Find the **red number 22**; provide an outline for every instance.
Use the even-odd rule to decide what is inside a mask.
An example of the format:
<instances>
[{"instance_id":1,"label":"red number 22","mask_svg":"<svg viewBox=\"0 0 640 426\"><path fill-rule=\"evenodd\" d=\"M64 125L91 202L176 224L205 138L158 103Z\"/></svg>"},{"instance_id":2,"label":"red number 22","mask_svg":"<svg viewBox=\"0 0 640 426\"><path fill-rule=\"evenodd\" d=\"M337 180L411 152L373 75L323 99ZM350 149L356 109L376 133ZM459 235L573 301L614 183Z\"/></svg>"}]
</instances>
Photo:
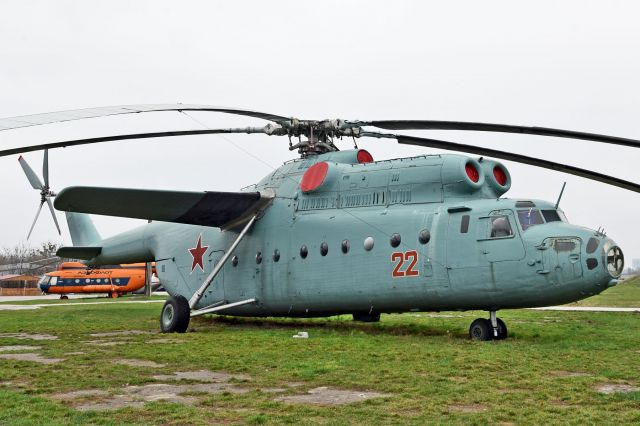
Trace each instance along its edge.
<instances>
[{"instance_id":1,"label":"red number 22","mask_svg":"<svg viewBox=\"0 0 640 426\"><path fill-rule=\"evenodd\" d=\"M419 271L413 270L418 260L418 253L414 250L401 253L403 252L393 252L391 255L391 262L397 262L392 272L392 277L396 278L400 277L411 276L419 276ZM403 265L404 261L408 261L411 259L410 263L406 270L401 270Z\"/></svg>"}]
</instances>

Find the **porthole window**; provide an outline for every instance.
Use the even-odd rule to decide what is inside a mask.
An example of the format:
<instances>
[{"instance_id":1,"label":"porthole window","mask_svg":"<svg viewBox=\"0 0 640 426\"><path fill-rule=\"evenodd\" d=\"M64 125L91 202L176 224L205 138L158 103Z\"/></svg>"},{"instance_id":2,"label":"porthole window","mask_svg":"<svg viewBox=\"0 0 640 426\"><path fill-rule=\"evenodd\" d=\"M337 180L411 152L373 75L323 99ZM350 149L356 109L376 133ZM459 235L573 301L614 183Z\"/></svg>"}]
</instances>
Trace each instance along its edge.
<instances>
[{"instance_id":1,"label":"porthole window","mask_svg":"<svg viewBox=\"0 0 640 426\"><path fill-rule=\"evenodd\" d=\"M326 242L322 242L320 246L320 252L322 256L326 256L328 252L328 245Z\"/></svg>"},{"instance_id":2,"label":"porthole window","mask_svg":"<svg viewBox=\"0 0 640 426\"><path fill-rule=\"evenodd\" d=\"M349 240L346 239L342 241L341 245L341 249L344 254L346 254L348 253L350 248L350 244Z\"/></svg>"},{"instance_id":3,"label":"porthole window","mask_svg":"<svg viewBox=\"0 0 640 426\"><path fill-rule=\"evenodd\" d=\"M115 281L116 283L120 283L120 279L118 278L116 278Z\"/></svg>"},{"instance_id":4,"label":"porthole window","mask_svg":"<svg viewBox=\"0 0 640 426\"><path fill-rule=\"evenodd\" d=\"M430 240L430 231L426 229L424 229L419 232L418 239L421 244L427 244Z\"/></svg>"},{"instance_id":5,"label":"porthole window","mask_svg":"<svg viewBox=\"0 0 640 426\"><path fill-rule=\"evenodd\" d=\"M256 260L256 264L261 264L262 260L262 254L261 252L257 252L255 259Z\"/></svg>"},{"instance_id":6,"label":"porthole window","mask_svg":"<svg viewBox=\"0 0 640 426\"><path fill-rule=\"evenodd\" d=\"M85 278L85 283L89 284L91 281L91 280L87 278L86 280Z\"/></svg>"},{"instance_id":7,"label":"porthole window","mask_svg":"<svg viewBox=\"0 0 640 426\"><path fill-rule=\"evenodd\" d=\"M373 237L369 236L365 238L364 242L364 246L365 250L369 251L373 249L374 245L374 241Z\"/></svg>"},{"instance_id":8,"label":"porthole window","mask_svg":"<svg viewBox=\"0 0 640 426\"><path fill-rule=\"evenodd\" d=\"M237 256L234 255L232 259L232 264L235 268L238 264L238 260L239 261Z\"/></svg>"},{"instance_id":9,"label":"porthole window","mask_svg":"<svg viewBox=\"0 0 640 426\"><path fill-rule=\"evenodd\" d=\"M300 255L302 259L306 258L308 254L308 250L306 245L303 245L300 249Z\"/></svg>"},{"instance_id":10,"label":"porthole window","mask_svg":"<svg viewBox=\"0 0 640 426\"><path fill-rule=\"evenodd\" d=\"M96 281L98 284L101 283L101 279L97 279Z\"/></svg>"},{"instance_id":11,"label":"porthole window","mask_svg":"<svg viewBox=\"0 0 640 426\"><path fill-rule=\"evenodd\" d=\"M278 262L280 258L280 253L278 249L275 249L272 257L274 262Z\"/></svg>"},{"instance_id":12,"label":"porthole window","mask_svg":"<svg viewBox=\"0 0 640 426\"><path fill-rule=\"evenodd\" d=\"M396 233L393 233L390 239L390 245L395 248L399 246L401 242L401 238L400 234Z\"/></svg>"},{"instance_id":13,"label":"porthole window","mask_svg":"<svg viewBox=\"0 0 640 426\"><path fill-rule=\"evenodd\" d=\"M75 283L77 284L81 282L80 281L79 279L75 279Z\"/></svg>"}]
</instances>

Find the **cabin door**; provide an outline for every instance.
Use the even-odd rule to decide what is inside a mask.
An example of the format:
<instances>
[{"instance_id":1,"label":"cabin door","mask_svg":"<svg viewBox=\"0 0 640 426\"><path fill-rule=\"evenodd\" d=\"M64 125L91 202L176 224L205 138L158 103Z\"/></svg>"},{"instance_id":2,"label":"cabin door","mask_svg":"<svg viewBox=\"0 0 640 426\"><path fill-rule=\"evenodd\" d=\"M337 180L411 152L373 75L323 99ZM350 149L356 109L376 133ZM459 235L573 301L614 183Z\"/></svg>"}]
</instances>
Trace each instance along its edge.
<instances>
[{"instance_id":1,"label":"cabin door","mask_svg":"<svg viewBox=\"0 0 640 426\"><path fill-rule=\"evenodd\" d=\"M470 283L475 283L484 281L482 275L483 275L480 252L480 248L477 241L477 219L470 215L468 211L449 213L446 248L446 266L448 273L451 287L462 286L466 286Z\"/></svg>"},{"instance_id":2,"label":"cabin door","mask_svg":"<svg viewBox=\"0 0 640 426\"><path fill-rule=\"evenodd\" d=\"M222 268L207 289L204 296L209 303L216 303L225 300L224 275L224 268ZM222 250L216 250L209 253L206 259L207 266L200 282L202 283L214 269L217 266L225 252Z\"/></svg>"}]
</instances>

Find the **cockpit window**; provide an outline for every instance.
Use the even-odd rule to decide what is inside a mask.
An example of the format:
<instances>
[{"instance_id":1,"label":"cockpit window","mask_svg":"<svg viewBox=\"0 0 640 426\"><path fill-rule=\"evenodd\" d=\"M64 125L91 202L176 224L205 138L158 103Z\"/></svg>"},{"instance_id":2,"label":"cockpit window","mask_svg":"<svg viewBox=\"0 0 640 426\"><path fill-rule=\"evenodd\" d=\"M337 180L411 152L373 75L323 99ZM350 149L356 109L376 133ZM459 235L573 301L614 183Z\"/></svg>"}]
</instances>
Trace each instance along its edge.
<instances>
[{"instance_id":1,"label":"cockpit window","mask_svg":"<svg viewBox=\"0 0 640 426\"><path fill-rule=\"evenodd\" d=\"M49 283L50 277L46 275L43 275L40 280L39 279L38 285L45 285Z\"/></svg>"},{"instance_id":2,"label":"cockpit window","mask_svg":"<svg viewBox=\"0 0 640 426\"><path fill-rule=\"evenodd\" d=\"M528 209L517 210L518 215L518 219L521 225L523 230L527 230L529 227L540 224L543 224L544 222L541 215L539 209L530 208Z\"/></svg>"},{"instance_id":3,"label":"cockpit window","mask_svg":"<svg viewBox=\"0 0 640 426\"><path fill-rule=\"evenodd\" d=\"M513 232L507 216L496 216L491 218L491 232L490 237L493 238L508 237L513 235Z\"/></svg>"},{"instance_id":4,"label":"cockpit window","mask_svg":"<svg viewBox=\"0 0 640 426\"><path fill-rule=\"evenodd\" d=\"M544 218L547 223L549 222L562 221L561 217L560 216L556 210L542 210L542 214Z\"/></svg>"}]
</instances>

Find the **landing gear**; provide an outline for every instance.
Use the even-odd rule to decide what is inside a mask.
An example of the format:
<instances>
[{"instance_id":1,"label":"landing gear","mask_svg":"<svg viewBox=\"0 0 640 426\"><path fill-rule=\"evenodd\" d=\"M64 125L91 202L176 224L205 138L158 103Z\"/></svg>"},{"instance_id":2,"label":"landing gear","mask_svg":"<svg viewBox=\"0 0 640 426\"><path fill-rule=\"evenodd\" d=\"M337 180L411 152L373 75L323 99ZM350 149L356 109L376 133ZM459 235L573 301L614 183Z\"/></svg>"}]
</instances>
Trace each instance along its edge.
<instances>
[{"instance_id":1,"label":"landing gear","mask_svg":"<svg viewBox=\"0 0 640 426\"><path fill-rule=\"evenodd\" d=\"M363 322L379 322L380 320L380 314L378 313L353 313L353 319L354 321Z\"/></svg>"},{"instance_id":2,"label":"landing gear","mask_svg":"<svg viewBox=\"0 0 640 426\"><path fill-rule=\"evenodd\" d=\"M502 340L507 338L508 334L506 324L499 318L497 318L495 311L490 311L490 319L477 319L473 321L469 329L469 335L471 339L484 341L493 340Z\"/></svg>"},{"instance_id":3,"label":"landing gear","mask_svg":"<svg viewBox=\"0 0 640 426\"><path fill-rule=\"evenodd\" d=\"M68 296L66 295L61 295L60 298L60 300L67 300L68 298Z\"/></svg>"},{"instance_id":4,"label":"landing gear","mask_svg":"<svg viewBox=\"0 0 640 426\"><path fill-rule=\"evenodd\" d=\"M489 320L480 318L473 321L469 329L469 334L471 339L485 341L492 340L493 336L491 324Z\"/></svg>"},{"instance_id":5,"label":"landing gear","mask_svg":"<svg viewBox=\"0 0 640 426\"><path fill-rule=\"evenodd\" d=\"M176 332L183 333L187 330L190 319L190 309L189 304L186 298L180 295L176 296L171 296L165 303L161 312L160 321L161 331L164 333Z\"/></svg>"},{"instance_id":6,"label":"landing gear","mask_svg":"<svg viewBox=\"0 0 640 426\"><path fill-rule=\"evenodd\" d=\"M119 297L119 293L115 292L112 292L108 294L108 297L113 298L114 298L114 299Z\"/></svg>"}]
</instances>

